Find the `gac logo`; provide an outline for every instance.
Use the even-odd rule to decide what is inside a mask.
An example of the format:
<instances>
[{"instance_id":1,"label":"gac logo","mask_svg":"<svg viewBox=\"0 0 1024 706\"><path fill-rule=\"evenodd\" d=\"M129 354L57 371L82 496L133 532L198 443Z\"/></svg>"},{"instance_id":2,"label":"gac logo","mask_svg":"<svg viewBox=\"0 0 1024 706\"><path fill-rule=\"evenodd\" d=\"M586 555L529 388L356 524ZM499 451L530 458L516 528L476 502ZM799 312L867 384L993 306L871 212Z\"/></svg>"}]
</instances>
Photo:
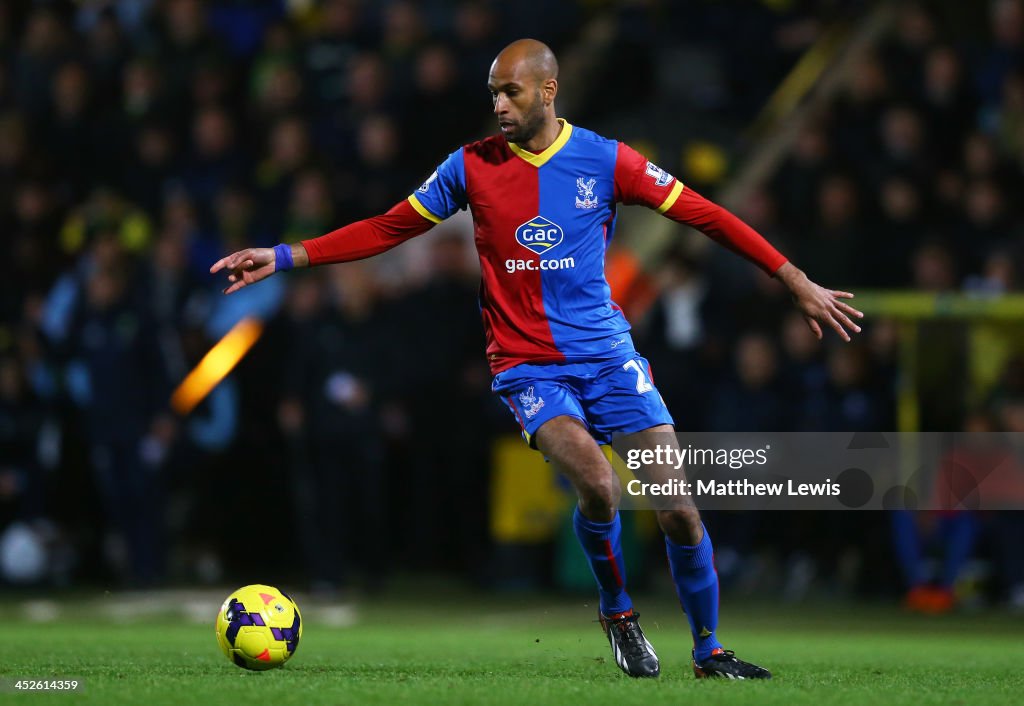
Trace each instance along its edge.
<instances>
[{"instance_id":1,"label":"gac logo","mask_svg":"<svg viewBox=\"0 0 1024 706\"><path fill-rule=\"evenodd\" d=\"M564 235L562 228L558 225L543 217L539 216L523 224L516 231L516 240L524 247L534 253L539 254L545 253L562 242Z\"/></svg>"}]
</instances>

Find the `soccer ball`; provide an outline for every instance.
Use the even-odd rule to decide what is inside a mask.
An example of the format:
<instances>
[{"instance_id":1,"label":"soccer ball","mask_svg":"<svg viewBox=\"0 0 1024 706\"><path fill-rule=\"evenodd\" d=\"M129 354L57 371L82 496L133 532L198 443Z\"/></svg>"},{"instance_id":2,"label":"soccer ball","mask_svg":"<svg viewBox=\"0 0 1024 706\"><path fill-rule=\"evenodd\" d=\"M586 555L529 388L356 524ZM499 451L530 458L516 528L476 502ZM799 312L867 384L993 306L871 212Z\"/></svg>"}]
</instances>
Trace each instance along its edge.
<instances>
[{"instance_id":1,"label":"soccer ball","mask_svg":"<svg viewBox=\"0 0 1024 706\"><path fill-rule=\"evenodd\" d=\"M216 620L215 630L218 643L225 655L239 667L252 670L266 670L283 665L294 653L302 634L301 615L295 602L285 593L274 587L258 584L243 587L231 593L222 606Z\"/></svg>"}]
</instances>

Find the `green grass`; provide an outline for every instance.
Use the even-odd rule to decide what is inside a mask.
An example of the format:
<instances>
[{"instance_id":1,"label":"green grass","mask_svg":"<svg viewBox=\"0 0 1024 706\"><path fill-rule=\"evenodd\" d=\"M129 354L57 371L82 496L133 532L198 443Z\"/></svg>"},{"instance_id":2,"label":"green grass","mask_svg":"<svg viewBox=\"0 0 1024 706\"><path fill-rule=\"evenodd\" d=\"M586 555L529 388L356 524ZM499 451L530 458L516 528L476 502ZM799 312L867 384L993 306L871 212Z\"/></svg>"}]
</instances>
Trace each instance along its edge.
<instances>
[{"instance_id":1,"label":"green grass","mask_svg":"<svg viewBox=\"0 0 1024 706\"><path fill-rule=\"evenodd\" d=\"M245 672L229 663L216 648L211 621L201 624L154 613L118 623L106 613L110 607L133 600L174 609L176 598L165 595L136 599L111 596L65 602L56 621L37 623L20 618L19 600L9 599L0 641L0 675L7 677L84 679L84 693L0 694L0 703L49 704L275 704L487 704L652 705L659 704L1019 704L1024 693L1022 619L994 613L924 619L879 606L807 607L727 604L720 634L737 653L772 669L776 679L762 683L694 681L687 662L689 641L682 614L668 601L641 600L644 627L663 660L660 680L633 681L620 674L593 619L594 607L566 599L480 597L439 593L424 607L408 600L382 599L358 604L355 625L331 628L317 618L325 613L311 600L306 606L304 636L295 657L282 669L264 673Z\"/></svg>"}]
</instances>

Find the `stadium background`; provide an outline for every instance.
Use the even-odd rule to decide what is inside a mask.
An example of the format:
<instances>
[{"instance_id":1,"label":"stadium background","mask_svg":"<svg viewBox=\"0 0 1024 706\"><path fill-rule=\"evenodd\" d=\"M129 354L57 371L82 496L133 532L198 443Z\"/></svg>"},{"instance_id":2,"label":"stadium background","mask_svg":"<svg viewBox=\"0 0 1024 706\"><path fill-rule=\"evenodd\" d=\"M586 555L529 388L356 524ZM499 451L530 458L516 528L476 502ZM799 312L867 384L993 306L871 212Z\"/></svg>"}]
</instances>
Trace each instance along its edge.
<instances>
[{"instance_id":1,"label":"stadium background","mask_svg":"<svg viewBox=\"0 0 1024 706\"><path fill-rule=\"evenodd\" d=\"M696 234L636 211L624 213L608 274L681 429L734 431L960 430L971 419L1005 430L1024 431L1024 363L1019 354L1022 168L1024 164L1024 10L1017 0L978 3L754 2L447 2L134 0L118 2L0 2L0 236L8 265L0 284L0 527L4 586L51 592L76 587L218 586L257 580L290 582L325 598L385 590L405 577L432 575L485 587L591 589L566 524L571 498L518 440L513 419L491 395L475 298L477 272L466 220L457 218L381 258L276 278L228 299L206 270L225 251L310 237L384 210L415 188L451 149L494 131L484 82L491 59L509 39L531 35L550 43L562 61L560 115L634 145L692 187L731 206L819 282L860 290L871 318L853 345L816 344L776 283ZM896 600L905 587L892 552L890 518L883 513L748 515L711 517L724 591L790 599L874 597ZM1024 608L1020 551L985 517L981 541L959 582L965 600ZM242 319L262 322L259 339L233 372L187 416L171 407L171 392L210 348ZM662 571L648 522L629 517L631 582L642 587Z\"/></svg>"}]
</instances>

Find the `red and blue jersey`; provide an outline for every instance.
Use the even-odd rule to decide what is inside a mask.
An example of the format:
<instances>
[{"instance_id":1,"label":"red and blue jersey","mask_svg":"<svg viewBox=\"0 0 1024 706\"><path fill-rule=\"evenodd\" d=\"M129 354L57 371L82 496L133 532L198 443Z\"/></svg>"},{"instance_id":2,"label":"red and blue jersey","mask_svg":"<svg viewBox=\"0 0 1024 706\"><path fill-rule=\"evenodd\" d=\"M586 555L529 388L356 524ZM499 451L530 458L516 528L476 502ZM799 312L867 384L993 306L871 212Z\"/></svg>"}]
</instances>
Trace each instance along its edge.
<instances>
[{"instance_id":1,"label":"red and blue jersey","mask_svg":"<svg viewBox=\"0 0 1024 706\"><path fill-rule=\"evenodd\" d=\"M451 154L418 190L388 213L304 243L312 264L350 260L381 252L468 207L472 214L481 270L480 305L487 341L487 356L493 374L522 363L575 362L629 356L634 353L628 321L613 300L604 272L606 249L614 234L617 203L641 204L696 227L772 272L786 260L748 227L726 211L684 188L682 183L626 145L562 121L562 128L556 141L541 153L531 153L497 135L463 147Z\"/></svg>"}]
</instances>

